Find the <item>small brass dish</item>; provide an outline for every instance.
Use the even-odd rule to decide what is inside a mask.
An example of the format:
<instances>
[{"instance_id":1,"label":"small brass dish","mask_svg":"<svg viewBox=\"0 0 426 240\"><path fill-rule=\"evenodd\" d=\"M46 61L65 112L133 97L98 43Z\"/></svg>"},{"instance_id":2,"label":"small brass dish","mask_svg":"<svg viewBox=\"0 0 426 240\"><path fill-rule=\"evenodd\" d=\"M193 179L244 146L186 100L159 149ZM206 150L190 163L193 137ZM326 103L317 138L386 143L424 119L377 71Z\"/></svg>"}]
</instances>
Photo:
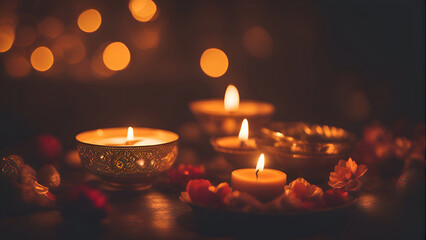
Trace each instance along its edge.
<instances>
[{"instance_id":1,"label":"small brass dish","mask_svg":"<svg viewBox=\"0 0 426 240\"><path fill-rule=\"evenodd\" d=\"M225 144L230 142L234 143L237 137L225 136L227 137L213 137L210 139L210 143L216 151L224 157L227 162L231 164L234 170L240 168L247 168L256 165L258 159L261 152L257 149L256 144L254 139L250 138L245 146L232 146L232 144Z\"/></svg>"},{"instance_id":2,"label":"small brass dish","mask_svg":"<svg viewBox=\"0 0 426 240\"><path fill-rule=\"evenodd\" d=\"M325 183L328 179L328 174L340 159L347 159L349 156L355 141L355 136L346 130L333 126L303 123L305 122L272 122L266 127L262 128L262 136L256 139L256 143L262 152L264 152L268 159L272 160L275 167L284 171L291 176L298 177L302 177L312 181L319 180L317 183Z\"/></svg>"},{"instance_id":3,"label":"small brass dish","mask_svg":"<svg viewBox=\"0 0 426 240\"><path fill-rule=\"evenodd\" d=\"M178 152L178 142L179 136L175 133L168 131L158 129L144 128L134 128L134 136L142 139L147 138L147 144L130 145L125 142L121 145L116 144L112 145L104 144L105 139L115 139L126 136L127 128L108 128L88 131L80 133L76 136L78 152L82 162L83 167L106 181L111 189L122 189L139 190L149 188L156 177L169 170L176 159Z\"/></svg>"},{"instance_id":4,"label":"small brass dish","mask_svg":"<svg viewBox=\"0 0 426 240\"><path fill-rule=\"evenodd\" d=\"M224 101L219 99L208 99L204 100L193 101L189 104L189 108L205 132L210 136L222 136L237 135L240 129L241 122L246 118L250 124L250 135L256 135L259 133L261 128L265 126L271 119L275 111L275 107L271 104L266 102L246 100L240 102L238 110L226 112L224 108Z\"/></svg>"}]
</instances>

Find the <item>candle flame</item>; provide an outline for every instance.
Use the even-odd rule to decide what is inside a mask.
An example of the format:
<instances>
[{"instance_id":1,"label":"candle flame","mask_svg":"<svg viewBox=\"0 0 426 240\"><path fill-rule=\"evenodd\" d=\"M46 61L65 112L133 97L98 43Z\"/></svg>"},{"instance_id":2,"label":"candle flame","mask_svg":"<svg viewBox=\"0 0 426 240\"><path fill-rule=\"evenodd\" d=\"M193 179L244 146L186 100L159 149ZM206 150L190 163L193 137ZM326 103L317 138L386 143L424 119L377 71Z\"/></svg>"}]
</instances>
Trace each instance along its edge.
<instances>
[{"instance_id":1,"label":"candle flame","mask_svg":"<svg viewBox=\"0 0 426 240\"><path fill-rule=\"evenodd\" d=\"M257 161L256 171L263 171L264 167L264 163L265 159L264 154L262 153L259 158L258 163Z\"/></svg>"},{"instance_id":2,"label":"candle flame","mask_svg":"<svg viewBox=\"0 0 426 240\"><path fill-rule=\"evenodd\" d=\"M224 100L224 107L226 111L234 111L238 110L239 106L240 99L239 97L239 93L237 89L234 85L228 85L228 86L225 93Z\"/></svg>"},{"instance_id":3,"label":"candle flame","mask_svg":"<svg viewBox=\"0 0 426 240\"><path fill-rule=\"evenodd\" d=\"M133 128L131 127L128 128L127 137L127 141L131 141L134 140L134 135Z\"/></svg>"},{"instance_id":4,"label":"candle flame","mask_svg":"<svg viewBox=\"0 0 426 240\"><path fill-rule=\"evenodd\" d=\"M246 119L245 118L242 122L240 130L238 137L239 140L242 141L247 141L249 137L249 131L248 120Z\"/></svg>"}]
</instances>

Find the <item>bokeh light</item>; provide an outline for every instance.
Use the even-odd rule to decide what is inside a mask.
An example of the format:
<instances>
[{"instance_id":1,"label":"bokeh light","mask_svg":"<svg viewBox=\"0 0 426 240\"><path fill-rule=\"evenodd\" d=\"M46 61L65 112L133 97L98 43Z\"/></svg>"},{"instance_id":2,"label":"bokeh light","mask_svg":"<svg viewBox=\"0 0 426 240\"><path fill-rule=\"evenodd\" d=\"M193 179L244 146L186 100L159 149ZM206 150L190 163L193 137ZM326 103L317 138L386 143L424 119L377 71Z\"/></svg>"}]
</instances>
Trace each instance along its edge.
<instances>
[{"instance_id":1,"label":"bokeh light","mask_svg":"<svg viewBox=\"0 0 426 240\"><path fill-rule=\"evenodd\" d=\"M144 28L137 31L135 31L132 35L132 41L134 45L140 49L147 50L145 49L150 49L156 47L158 44L160 35L159 32L158 28Z\"/></svg>"},{"instance_id":2,"label":"bokeh light","mask_svg":"<svg viewBox=\"0 0 426 240\"><path fill-rule=\"evenodd\" d=\"M15 38L15 30L13 26L6 23L1 23L0 26L0 52L5 52L9 50L12 46L14 42Z\"/></svg>"},{"instance_id":3,"label":"bokeh light","mask_svg":"<svg viewBox=\"0 0 426 240\"><path fill-rule=\"evenodd\" d=\"M22 47L25 47L29 46L35 41L36 37L36 32L33 27L27 26L19 26L16 30L15 45Z\"/></svg>"},{"instance_id":4,"label":"bokeh light","mask_svg":"<svg viewBox=\"0 0 426 240\"><path fill-rule=\"evenodd\" d=\"M13 54L8 56L5 60L5 64L6 70L10 76L17 78L23 77L27 75L30 71L31 70L30 65L27 59L23 56L15 54Z\"/></svg>"},{"instance_id":5,"label":"bokeh light","mask_svg":"<svg viewBox=\"0 0 426 240\"><path fill-rule=\"evenodd\" d=\"M200 65L205 74L212 77L219 77L225 74L228 68L229 63L226 55L222 50L215 48L212 48L205 50L201 57L200 61Z\"/></svg>"},{"instance_id":6,"label":"bokeh light","mask_svg":"<svg viewBox=\"0 0 426 240\"><path fill-rule=\"evenodd\" d=\"M129 63L131 58L129 49L127 47L124 43L120 42L115 42L110 44L105 48L105 49L103 53L103 61L106 67L107 67L111 70L115 71L119 71L125 69Z\"/></svg>"},{"instance_id":7,"label":"bokeh light","mask_svg":"<svg viewBox=\"0 0 426 240\"><path fill-rule=\"evenodd\" d=\"M157 7L155 3L151 0L130 0L129 5L129 9L133 17L137 20L141 22L147 22L151 20L153 18L157 11Z\"/></svg>"},{"instance_id":8,"label":"bokeh light","mask_svg":"<svg viewBox=\"0 0 426 240\"><path fill-rule=\"evenodd\" d=\"M46 17L48 18L44 18L38 25L37 28L37 32L41 35L45 36L51 39L53 39L60 35L62 32L64 28L64 27L61 21L54 17Z\"/></svg>"},{"instance_id":9,"label":"bokeh light","mask_svg":"<svg viewBox=\"0 0 426 240\"><path fill-rule=\"evenodd\" d=\"M32 67L35 69L39 71L46 71L50 69L54 62L54 58L52 53L50 49L44 46L41 46L34 50L32 54L30 59Z\"/></svg>"},{"instance_id":10,"label":"bokeh light","mask_svg":"<svg viewBox=\"0 0 426 240\"><path fill-rule=\"evenodd\" d=\"M61 35L56 41L54 46L52 47L55 57L59 58L63 58L66 63L71 64L76 64L80 62L85 56L86 55L86 51L85 47L83 43L77 36L71 35Z\"/></svg>"},{"instance_id":11,"label":"bokeh light","mask_svg":"<svg viewBox=\"0 0 426 240\"><path fill-rule=\"evenodd\" d=\"M271 36L264 28L257 26L249 28L244 34L243 39L243 44L246 49L253 57L257 58L262 59L266 58L271 55L273 48L273 41Z\"/></svg>"},{"instance_id":12,"label":"bokeh light","mask_svg":"<svg viewBox=\"0 0 426 240\"><path fill-rule=\"evenodd\" d=\"M88 9L80 14L77 22L80 29L85 32L90 33L95 31L100 27L102 20L101 14L95 9Z\"/></svg>"}]
</instances>

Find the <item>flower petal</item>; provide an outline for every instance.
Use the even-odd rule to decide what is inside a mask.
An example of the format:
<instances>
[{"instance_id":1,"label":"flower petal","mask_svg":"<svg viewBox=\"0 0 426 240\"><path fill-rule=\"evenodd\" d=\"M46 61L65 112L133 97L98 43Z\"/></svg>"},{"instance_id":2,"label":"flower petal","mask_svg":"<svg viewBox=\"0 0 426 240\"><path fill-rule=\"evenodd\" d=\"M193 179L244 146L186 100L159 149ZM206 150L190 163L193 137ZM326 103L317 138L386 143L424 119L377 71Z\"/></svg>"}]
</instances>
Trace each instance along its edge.
<instances>
[{"instance_id":1,"label":"flower petal","mask_svg":"<svg viewBox=\"0 0 426 240\"><path fill-rule=\"evenodd\" d=\"M334 172L331 172L329 178L330 181L341 181L345 180L345 179L344 175L341 175Z\"/></svg>"},{"instance_id":2,"label":"flower petal","mask_svg":"<svg viewBox=\"0 0 426 240\"><path fill-rule=\"evenodd\" d=\"M356 179L357 179L364 175L368 169L369 168L365 165L359 165L357 169L356 174L355 173Z\"/></svg>"},{"instance_id":3,"label":"flower petal","mask_svg":"<svg viewBox=\"0 0 426 240\"><path fill-rule=\"evenodd\" d=\"M346 186L346 182L342 181L338 181L340 182L329 182L329 185L333 188L341 188Z\"/></svg>"},{"instance_id":4,"label":"flower petal","mask_svg":"<svg viewBox=\"0 0 426 240\"><path fill-rule=\"evenodd\" d=\"M358 180L352 180L348 182L346 186L347 190L351 191L355 191L359 189L361 185L361 182Z\"/></svg>"},{"instance_id":5,"label":"flower petal","mask_svg":"<svg viewBox=\"0 0 426 240\"><path fill-rule=\"evenodd\" d=\"M349 158L346 165L349 169L353 175L354 174L356 173L357 166L358 167L355 161L352 160L352 158Z\"/></svg>"},{"instance_id":6,"label":"flower petal","mask_svg":"<svg viewBox=\"0 0 426 240\"><path fill-rule=\"evenodd\" d=\"M339 160L338 164L336 166L342 167L345 168L346 166L346 161L344 160Z\"/></svg>"}]
</instances>

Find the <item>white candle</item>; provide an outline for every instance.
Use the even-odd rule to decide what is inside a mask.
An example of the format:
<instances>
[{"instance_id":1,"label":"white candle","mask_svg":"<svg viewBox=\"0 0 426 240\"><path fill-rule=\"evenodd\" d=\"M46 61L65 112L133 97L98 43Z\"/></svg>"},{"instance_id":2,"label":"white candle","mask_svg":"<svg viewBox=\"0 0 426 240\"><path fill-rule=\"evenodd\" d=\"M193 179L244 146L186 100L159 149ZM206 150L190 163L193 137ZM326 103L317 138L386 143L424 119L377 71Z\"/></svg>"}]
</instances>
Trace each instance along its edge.
<instances>
[{"instance_id":1,"label":"white candle","mask_svg":"<svg viewBox=\"0 0 426 240\"><path fill-rule=\"evenodd\" d=\"M252 168L238 169L232 172L231 184L234 189L243 192L245 192L255 197L260 201L267 202L272 200L282 194L286 183L287 175L280 171L272 169L263 169L264 163L264 156L262 153L259 158L258 163L256 169Z\"/></svg>"},{"instance_id":2,"label":"white candle","mask_svg":"<svg viewBox=\"0 0 426 240\"><path fill-rule=\"evenodd\" d=\"M161 130L153 129L136 128L134 133L132 126L127 129L123 128L104 129L100 129L83 133L77 136L78 140L87 143L96 145L111 146L148 146L161 144L166 143L170 141L171 135L165 131ZM127 137L126 134L126 129L127 131Z\"/></svg>"},{"instance_id":3,"label":"white candle","mask_svg":"<svg viewBox=\"0 0 426 240\"><path fill-rule=\"evenodd\" d=\"M145 137L134 137L132 141L128 141L126 137L114 137L110 138L106 138L104 139L93 140L93 144L99 145L114 146L140 146L157 145L165 142L158 139L157 139Z\"/></svg>"}]
</instances>

